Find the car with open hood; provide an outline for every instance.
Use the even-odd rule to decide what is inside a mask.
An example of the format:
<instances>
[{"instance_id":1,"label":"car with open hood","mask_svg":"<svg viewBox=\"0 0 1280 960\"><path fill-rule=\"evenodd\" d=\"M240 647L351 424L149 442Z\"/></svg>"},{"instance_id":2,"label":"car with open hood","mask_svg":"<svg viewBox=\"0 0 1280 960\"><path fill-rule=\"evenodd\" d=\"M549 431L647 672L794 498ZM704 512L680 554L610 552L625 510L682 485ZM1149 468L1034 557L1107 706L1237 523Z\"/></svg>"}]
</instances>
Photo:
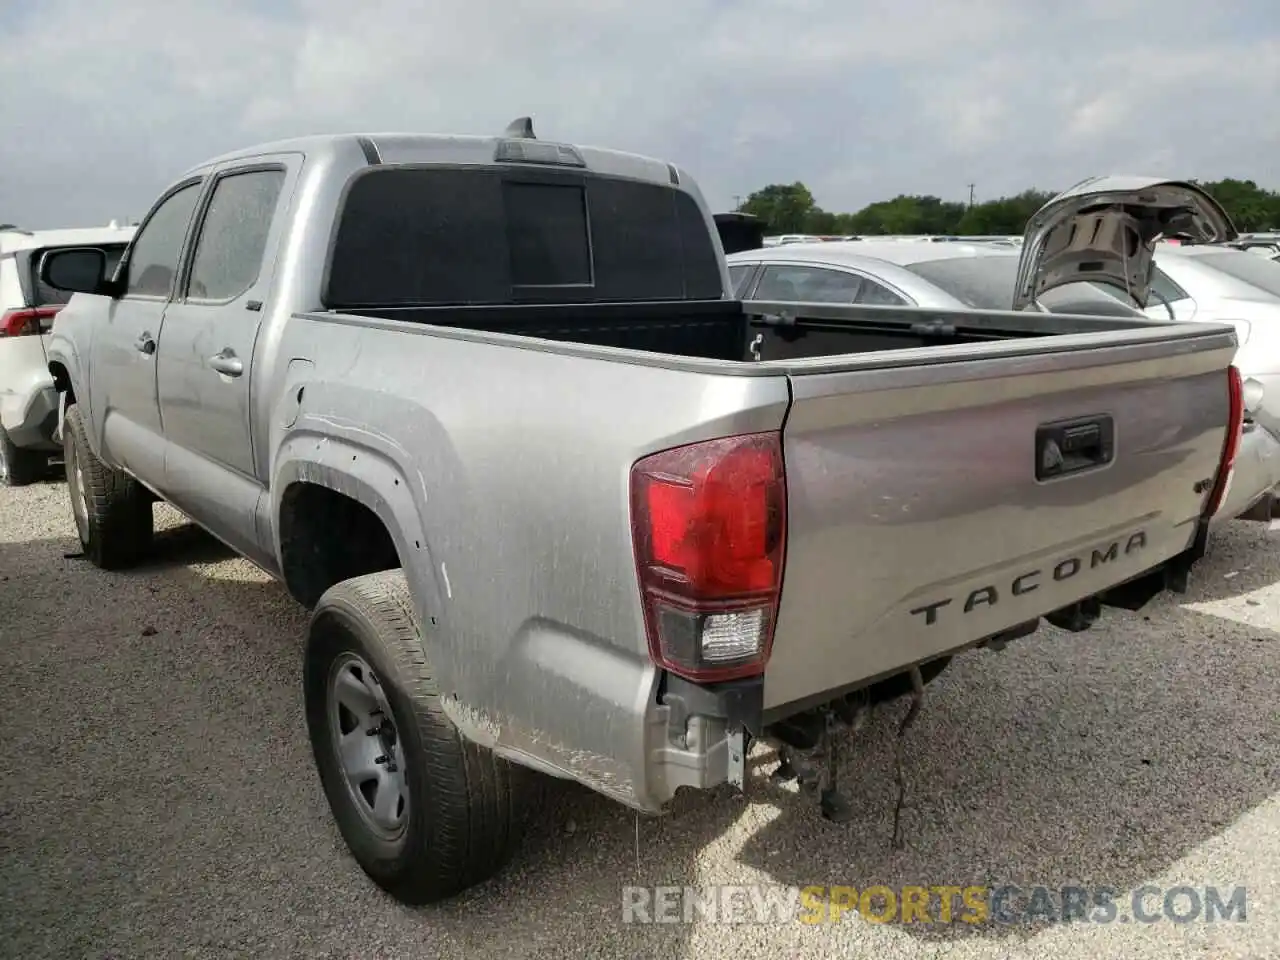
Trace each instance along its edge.
<instances>
[{"instance_id":1,"label":"car with open hood","mask_svg":"<svg viewBox=\"0 0 1280 960\"><path fill-rule=\"evenodd\" d=\"M1247 424L1227 497L1214 517L1214 525L1239 517L1269 521L1272 514L1273 490L1280 481L1280 422L1280 382L1273 381L1280 349L1269 331L1247 321L1278 309L1280 301L1256 281L1250 293L1227 300L1212 300L1211 290L1242 289L1243 280L1187 278L1203 295L1192 299L1157 266L1165 260L1209 278L1208 263L1229 259L1237 273L1280 275L1280 270L1257 256L1222 247L1236 235L1228 215L1208 194L1193 184L1132 177L1087 179L1051 201L1030 220L1021 250L976 243L866 240L857 244L824 244L742 252L727 257L736 294L748 301L852 303L978 310L1037 310L1063 314L1125 316L1140 310L1152 318L1228 322L1235 326L1241 347L1236 360L1246 380ZM1262 402L1264 385L1277 409L1273 415Z\"/></svg>"}]
</instances>

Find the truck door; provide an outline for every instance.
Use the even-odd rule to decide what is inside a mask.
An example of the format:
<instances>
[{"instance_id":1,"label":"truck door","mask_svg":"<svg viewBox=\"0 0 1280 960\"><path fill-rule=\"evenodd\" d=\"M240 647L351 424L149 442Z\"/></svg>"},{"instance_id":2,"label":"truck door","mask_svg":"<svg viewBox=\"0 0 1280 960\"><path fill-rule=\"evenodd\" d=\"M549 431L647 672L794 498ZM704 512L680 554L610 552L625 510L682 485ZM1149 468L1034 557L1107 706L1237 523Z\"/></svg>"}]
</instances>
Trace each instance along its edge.
<instances>
[{"instance_id":1,"label":"truck door","mask_svg":"<svg viewBox=\"0 0 1280 960\"><path fill-rule=\"evenodd\" d=\"M244 160L214 171L205 204L197 211L189 265L166 315L166 324L159 347L158 395L166 442L166 496L197 521L219 530L233 546L256 558L255 510L266 484L257 474L252 437L251 364L273 276L274 259L282 218L299 165L296 156Z\"/></svg>"},{"instance_id":2,"label":"truck door","mask_svg":"<svg viewBox=\"0 0 1280 960\"><path fill-rule=\"evenodd\" d=\"M123 262L125 289L120 299L111 301L104 326L93 332L90 350L89 381L91 428L105 458L143 477L159 479L163 470L163 441L157 395L156 354L164 317L175 286L180 258L203 183L200 177L176 185L159 200L140 226Z\"/></svg>"}]
</instances>

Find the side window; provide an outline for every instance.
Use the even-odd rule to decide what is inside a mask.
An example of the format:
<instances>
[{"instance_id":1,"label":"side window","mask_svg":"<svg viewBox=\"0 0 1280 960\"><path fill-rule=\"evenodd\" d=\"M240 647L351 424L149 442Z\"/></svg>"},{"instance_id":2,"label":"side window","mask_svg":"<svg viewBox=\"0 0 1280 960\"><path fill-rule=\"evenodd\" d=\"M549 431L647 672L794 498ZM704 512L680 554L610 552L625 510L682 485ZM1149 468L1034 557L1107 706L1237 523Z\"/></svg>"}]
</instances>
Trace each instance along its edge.
<instances>
[{"instance_id":1,"label":"side window","mask_svg":"<svg viewBox=\"0 0 1280 960\"><path fill-rule=\"evenodd\" d=\"M1181 300L1189 298L1189 294L1172 281L1165 273L1153 266L1150 285L1150 295L1148 299L1148 306L1159 306L1166 300L1171 304Z\"/></svg>"},{"instance_id":2,"label":"side window","mask_svg":"<svg viewBox=\"0 0 1280 960\"><path fill-rule=\"evenodd\" d=\"M860 304L873 305L889 305L896 306L909 305L906 300L882 284L864 277L855 302Z\"/></svg>"},{"instance_id":3,"label":"side window","mask_svg":"<svg viewBox=\"0 0 1280 960\"><path fill-rule=\"evenodd\" d=\"M168 297L171 291L182 246L200 190L201 183L193 183L180 189L168 197L154 211L135 237L129 255L126 296Z\"/></svg>"},{"instance_id":4,"label":"side window","mask_svg":"<svg viewBox=\"0 0 1280 960\"><path fill-rule=\"evenodd\" d=\"M735 264L728 267L731 289L731 295L735 297L741 297L744 292L744 287L749 280L755 268L755 264Z\"/></svg>"},{"instance_id":5,"label":"side window","mask_svg":"<svg viewBox=\"0 0 1280 960\"><path fill-rule=\"evenodd\" d=\"M196 243L187 296L197 300L228 301L246 292L258 278L270 228L285 176L283 170L256 170L222 176L216 182Z\"/></svg>"},{"instance_id":6,"label":"side window","mask_svg":"<svg viewBox=\"0 0 1280 960\"><path fill-rule=\"evenodd\" d=\"M768 301L785 301L820 303L853 303L858 295L861 279L858 275L831 269L790 265L772 265L766 267L752 299Z\"/></svg>"}]
</instances>

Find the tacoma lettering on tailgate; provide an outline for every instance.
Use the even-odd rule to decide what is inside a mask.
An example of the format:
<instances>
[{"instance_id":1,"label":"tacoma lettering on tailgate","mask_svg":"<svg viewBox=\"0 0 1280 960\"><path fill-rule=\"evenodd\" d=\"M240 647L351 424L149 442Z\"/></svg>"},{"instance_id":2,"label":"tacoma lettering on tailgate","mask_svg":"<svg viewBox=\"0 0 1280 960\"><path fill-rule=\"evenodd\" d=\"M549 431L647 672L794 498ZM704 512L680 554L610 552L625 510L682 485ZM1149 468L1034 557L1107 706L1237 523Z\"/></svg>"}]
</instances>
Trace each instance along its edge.
<instances>
[{"instance_id":1,"label":"tacoma lettering on tailgate","mask_svg":"<svg viewBox=\"0 0 1280 960\"><path fill-rule=\"evenodd\" d=\"M1002 594L1017 597L1036 590L1047 573L1057 582L1069 580L1086 568L1093 569L1118 558L1122 554L1127 557L1148 545L1145 531L1136 531L1125 539L1113 541L1104 548L1095 548L1088 555L1082 554L1063 559L1050 570L1034 569L1014 577L1008 584L992 584L973 589L964 600L962 611L967 614L980 608L995 606L1000 602ZM911 615L922 615L927 626L937 623L940 609L952 604L959 597L951 597L911 609Z\"/></svg>"}]
</instances>

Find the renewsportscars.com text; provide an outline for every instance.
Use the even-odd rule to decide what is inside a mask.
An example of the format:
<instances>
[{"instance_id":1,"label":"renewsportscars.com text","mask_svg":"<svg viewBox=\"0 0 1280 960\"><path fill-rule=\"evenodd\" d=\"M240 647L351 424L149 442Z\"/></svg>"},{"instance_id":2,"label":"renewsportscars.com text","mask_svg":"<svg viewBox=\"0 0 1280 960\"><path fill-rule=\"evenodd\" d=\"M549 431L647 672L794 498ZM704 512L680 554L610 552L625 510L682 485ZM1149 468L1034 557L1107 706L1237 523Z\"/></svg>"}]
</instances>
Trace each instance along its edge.
<instances>
[{"instance_id":1,"label":"renewsportscars.com text","mask_svg":"<svg viewBox=\"0 0 1280 960\"><path fill-rule=\"evenodd\" d=\"M1018 885L985 886L936 884L892 888L880 885L859 887L840 885L795 887L765 885L624 887L622 893L623 923L770 923L799 922L811 925L837 923L850 916L872 923L925 924L1140 923L1246 922L1247 918L1247 890L1244 886L1143 886L1128 892L1106 887Z\"/></svg>"}]
</instances>

